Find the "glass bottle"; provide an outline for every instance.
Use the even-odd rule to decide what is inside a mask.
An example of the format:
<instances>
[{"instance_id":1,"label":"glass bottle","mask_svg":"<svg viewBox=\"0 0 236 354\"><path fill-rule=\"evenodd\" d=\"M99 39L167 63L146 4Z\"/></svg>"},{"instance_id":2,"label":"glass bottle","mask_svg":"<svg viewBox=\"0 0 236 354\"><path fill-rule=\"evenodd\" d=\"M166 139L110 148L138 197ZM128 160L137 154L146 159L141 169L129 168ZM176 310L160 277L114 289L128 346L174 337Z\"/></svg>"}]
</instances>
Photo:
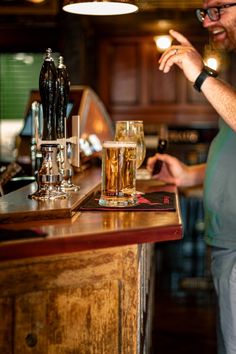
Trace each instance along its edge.
<instances>
[{"instance_id":1,"label":"glass bottle","mask_svg":"<svg viewBox=\"0 0 236 354\"><path fill-rule=\"evenodd\" d=\"M157 153L163 154L165 153L168 145L168 128L165 124L161 124L159 128L158 137ZM162 161L158 159L155 163L152 171L152 175L158 174L161 170L163 163Z\"/></svg>"}]
</instances>

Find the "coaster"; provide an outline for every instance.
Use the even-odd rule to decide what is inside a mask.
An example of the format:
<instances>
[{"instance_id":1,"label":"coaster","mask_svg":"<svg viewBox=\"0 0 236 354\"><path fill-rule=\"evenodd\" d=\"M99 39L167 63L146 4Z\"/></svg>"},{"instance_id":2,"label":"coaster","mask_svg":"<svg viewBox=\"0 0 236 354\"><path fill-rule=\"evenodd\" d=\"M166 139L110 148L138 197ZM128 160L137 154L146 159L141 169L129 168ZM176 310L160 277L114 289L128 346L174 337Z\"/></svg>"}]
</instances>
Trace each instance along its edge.
<instances>
[{"instance_id":1,"label":"coaster","mask_svg":"<svg viewBox=\"0 0 236 354\"><path fill-rule=\"evenodd\" d=\"M94 194L87 200L78 207L78 210L91 211L103 210L106 211L125 211L123 210L132 211L176 211L175 198L175 193L169 192L165 192L159 191L161 192L154 192L143 194L138 195L138 204L134 206L126 207L108 207L100 206L98 203L100 196L100 192L97 192Z\"/></svg>"}]
</instances>

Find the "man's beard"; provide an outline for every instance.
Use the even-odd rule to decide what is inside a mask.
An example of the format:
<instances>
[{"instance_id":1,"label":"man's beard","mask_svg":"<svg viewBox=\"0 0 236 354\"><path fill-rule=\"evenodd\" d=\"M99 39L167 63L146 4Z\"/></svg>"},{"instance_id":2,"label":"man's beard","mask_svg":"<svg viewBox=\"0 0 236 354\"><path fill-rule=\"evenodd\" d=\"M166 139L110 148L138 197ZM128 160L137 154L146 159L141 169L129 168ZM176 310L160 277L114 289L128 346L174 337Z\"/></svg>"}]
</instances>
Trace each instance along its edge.
<instances>
[{"instance_id":1,"label":"man's beard","mask_svg":"<svg viewBox=\"0 0 236 354\"><path fill-rule=\"evenodd\" d=\"M218 41L213 39L211 35L210 38L210 43L212 48L216 50L221 51L230 52L236 50L236 43L235 39L231 40L228 36L224 41Z\"/></svg>"}]
</instances>

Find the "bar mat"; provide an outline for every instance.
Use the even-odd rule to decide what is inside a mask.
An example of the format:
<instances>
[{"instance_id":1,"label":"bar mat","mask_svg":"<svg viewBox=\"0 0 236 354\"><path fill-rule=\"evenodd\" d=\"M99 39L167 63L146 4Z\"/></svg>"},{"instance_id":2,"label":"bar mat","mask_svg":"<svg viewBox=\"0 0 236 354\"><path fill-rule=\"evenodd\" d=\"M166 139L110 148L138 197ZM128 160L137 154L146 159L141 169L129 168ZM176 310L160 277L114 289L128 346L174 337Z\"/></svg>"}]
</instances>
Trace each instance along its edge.
<instances>
[{"instance_id":1,"label":"bar mat","mask_svg":"<svg viewBox=\"0 0 236 354\"><path fill-rule=\"evenodd\" d=\"M163 211L176 211L175 198L175 193L169 192L154 192L138 195L138 204L134 206L126 207L122 208L118 207L104 207L99 205L98 203L100 196L100 192L96 192L87 200L78 207L78 210L91 211L101 210L108 211L122 211L126 210L133 211Z\"/></svg>"}]
</instances>

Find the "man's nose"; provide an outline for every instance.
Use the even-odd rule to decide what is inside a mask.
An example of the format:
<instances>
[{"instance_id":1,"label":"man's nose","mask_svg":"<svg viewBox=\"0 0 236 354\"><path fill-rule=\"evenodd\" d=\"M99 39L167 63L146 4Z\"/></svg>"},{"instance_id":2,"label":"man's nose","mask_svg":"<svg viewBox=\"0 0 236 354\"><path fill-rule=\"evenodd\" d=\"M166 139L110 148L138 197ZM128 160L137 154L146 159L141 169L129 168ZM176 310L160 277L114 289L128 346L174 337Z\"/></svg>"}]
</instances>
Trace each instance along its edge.
<instances>
[{"instance_id":1,"label":"man's nose","mask_svg":"<svg viewBox=\"0 0 236 354\"><path fill-rule=\"evenodd\" d=\"M214 25L216 21L212 21L209 17L208 14L206 14L202 23L202 25L205 29L206 28L212 25L213 23Z\"/></svg>"}]
</instances>

